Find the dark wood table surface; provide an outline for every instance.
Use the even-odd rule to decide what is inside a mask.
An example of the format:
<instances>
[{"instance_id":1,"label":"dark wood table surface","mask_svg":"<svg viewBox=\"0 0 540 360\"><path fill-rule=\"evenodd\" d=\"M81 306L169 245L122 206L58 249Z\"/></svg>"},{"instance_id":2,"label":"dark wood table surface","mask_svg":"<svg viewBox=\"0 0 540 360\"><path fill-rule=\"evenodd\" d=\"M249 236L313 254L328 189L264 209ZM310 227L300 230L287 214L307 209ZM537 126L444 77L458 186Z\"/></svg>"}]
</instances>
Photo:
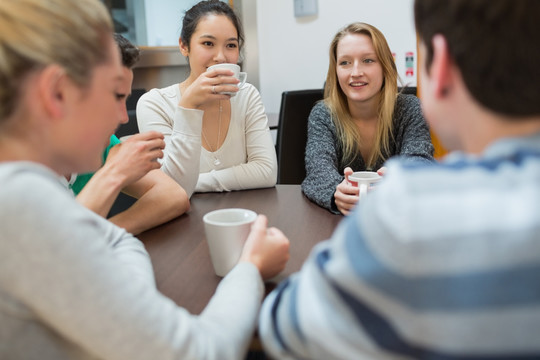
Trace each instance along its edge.
<instances>
[{"instance_id":1,"label":"dark wood table surface","mask_svg":"<svg viewBox=\"0 0 540 360\"><path fill-rule=\"evenodd\" d=\"M291 257L280 278L299 270L315 244L329 237L343 216L335 215L311 202L302 194L300 185L278 185L274 188L238 191L221 193L207 193L195 194L191 200L191 208L189 212L170 222L143 233L139 237L145 245L150 255L154 269L158 288L161 292L192 313L197 314L201 313L213 294L221 278L214 274L204 232L203 215L212 210L224 208L246 208L267 216L269 221L269 226L274 226L283 231L290 241L290 251ZM267 284L267 288L271 288L273 284Z\"/></svg>"}]
</instances>

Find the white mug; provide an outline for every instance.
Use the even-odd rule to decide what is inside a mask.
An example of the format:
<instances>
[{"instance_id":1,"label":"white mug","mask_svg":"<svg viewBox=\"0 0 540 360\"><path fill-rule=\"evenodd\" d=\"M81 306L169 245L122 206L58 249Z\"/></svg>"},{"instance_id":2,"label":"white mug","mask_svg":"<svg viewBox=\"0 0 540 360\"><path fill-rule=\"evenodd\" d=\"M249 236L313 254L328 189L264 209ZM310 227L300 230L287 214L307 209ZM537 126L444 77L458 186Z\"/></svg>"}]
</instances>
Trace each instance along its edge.
<instances>
[{"instance_id":1,"label":"white mug","mask_svg":"<svg viewBox=\"0 0 540 360\"><path fill-rule=\"evenodd\" d=\"M359 200L363 198L367 193L368 189L370 185L379 182L382 178L378 173L369 171L358 171L348 176L348 182L352 185L359 188Z\"/></svg>"},{"instance_id":2,"label":"white mug","mask_svg":"<svg viewBox=\"0 0 540 360\"><path fill-rule=\"evenodd\" d=\"M223 63L219 64L213 65L207 68L207 71L214 69L226 69L234 72L233 76L237 78L240 82L241 83L235 84L223 84L226 85L236 85L240 89L243 87L247 79L247 73L245 72L240 72L240 66L236 64L228 63ZM221 94L226 94L231 96L232 97L236 95L236 92L221 92Z\"/></svg>"},{"instance_id":3,"label":"white mug","mask_svg":"<svg viewBox=\"0 0 540 360\"><path fill-rule=\"evenodd\" d=\"M240 257L245 242L251 229L251 225L255 221L257 214L253 211L245 209L235 208L228 208L226 209L214 210L204 215L203 219L206 237L209 248L211 259L216 275L223 277L236 265Z\"/></svg>"}]
</instances>

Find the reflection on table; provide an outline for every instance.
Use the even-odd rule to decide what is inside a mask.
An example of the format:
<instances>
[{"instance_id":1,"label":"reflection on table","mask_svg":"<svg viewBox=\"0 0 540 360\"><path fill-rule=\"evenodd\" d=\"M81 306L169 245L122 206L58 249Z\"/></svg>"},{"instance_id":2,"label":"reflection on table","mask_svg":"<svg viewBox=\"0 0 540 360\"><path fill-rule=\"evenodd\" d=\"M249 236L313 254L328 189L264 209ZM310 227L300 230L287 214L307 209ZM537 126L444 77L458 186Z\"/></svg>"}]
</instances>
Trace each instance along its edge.
<instances>
[{"instance_id":1,"label":"reflection on table","mask_svg":"<svg viewBox=\"0 0 540 360\"><path fill-rule=\"evenodd\" d=\"M309 201L302 193L299 185L278 185L274 188L217 193L195 194L191 200L191 208L188 213L170 222L142 234L138 237L144 242L152 260L158 288L161 292L192 313L200 314L213 294L221 278L214 274L204 233L203 215L212 210L223 208L246 208L267 216L270 225L281 229L291 242L290 250L291 258L280 278L299 270L314 245L330 236L342 217L331 213Z\"/></svg>"}]
</instances>

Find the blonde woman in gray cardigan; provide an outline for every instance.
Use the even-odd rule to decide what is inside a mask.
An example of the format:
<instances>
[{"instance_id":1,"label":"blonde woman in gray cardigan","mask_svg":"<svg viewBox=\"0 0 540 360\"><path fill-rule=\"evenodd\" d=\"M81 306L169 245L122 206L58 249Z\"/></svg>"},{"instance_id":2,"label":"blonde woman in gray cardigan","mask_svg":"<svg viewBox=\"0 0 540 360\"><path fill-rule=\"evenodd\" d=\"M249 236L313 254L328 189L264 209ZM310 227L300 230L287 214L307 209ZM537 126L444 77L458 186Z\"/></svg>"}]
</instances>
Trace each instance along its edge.
<instances>
[{"instance_id":1,"label":"blonde woman in gray cardigan","mask_svg":"<svg viewBox=\"0 0 540 360\"><path fill-rule=\"evenodd\" d=\"M358 201L358 189L348 183L347 178L354 171L371 170L384 174L383 164L388 158L398 155L407 157L412 160L433 161L433 147L428 127L423 117L419 101L415 96L399 94L397 88L398 74L392 54L383 34L371 25L363 23L354 23L347 26L336 34L330 46L330 58L325 90L325 99L314 106L309 118L306 151L306 177L302 184L302 188L307 197L319 205L335 213L348 214Z\"/></svg>"}]
</instances>

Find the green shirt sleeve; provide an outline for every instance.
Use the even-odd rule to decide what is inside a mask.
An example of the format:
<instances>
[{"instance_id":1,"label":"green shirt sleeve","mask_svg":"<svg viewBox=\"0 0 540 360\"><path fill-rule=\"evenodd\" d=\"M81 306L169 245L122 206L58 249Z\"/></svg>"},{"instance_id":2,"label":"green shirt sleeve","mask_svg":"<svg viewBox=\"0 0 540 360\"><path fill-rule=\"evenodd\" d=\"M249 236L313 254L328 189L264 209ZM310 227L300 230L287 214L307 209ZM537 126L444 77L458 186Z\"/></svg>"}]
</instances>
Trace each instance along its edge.
<instances>
[{"instance_id":1,"label":"green shirt sleeve","mask_svg":"<svg viewBox=\"0 0 540 360\"><path fill-rule=\"evenodd\" d=\"M76 179L74 183L69 186L75 195L78 195L91 178L95 172L83 174L78 174ZM105 150L103 154L102 162L105 163L107 157L111 148L121 142L115 135L111 135L109 144Z\"/></svg>"}]
</instances>

